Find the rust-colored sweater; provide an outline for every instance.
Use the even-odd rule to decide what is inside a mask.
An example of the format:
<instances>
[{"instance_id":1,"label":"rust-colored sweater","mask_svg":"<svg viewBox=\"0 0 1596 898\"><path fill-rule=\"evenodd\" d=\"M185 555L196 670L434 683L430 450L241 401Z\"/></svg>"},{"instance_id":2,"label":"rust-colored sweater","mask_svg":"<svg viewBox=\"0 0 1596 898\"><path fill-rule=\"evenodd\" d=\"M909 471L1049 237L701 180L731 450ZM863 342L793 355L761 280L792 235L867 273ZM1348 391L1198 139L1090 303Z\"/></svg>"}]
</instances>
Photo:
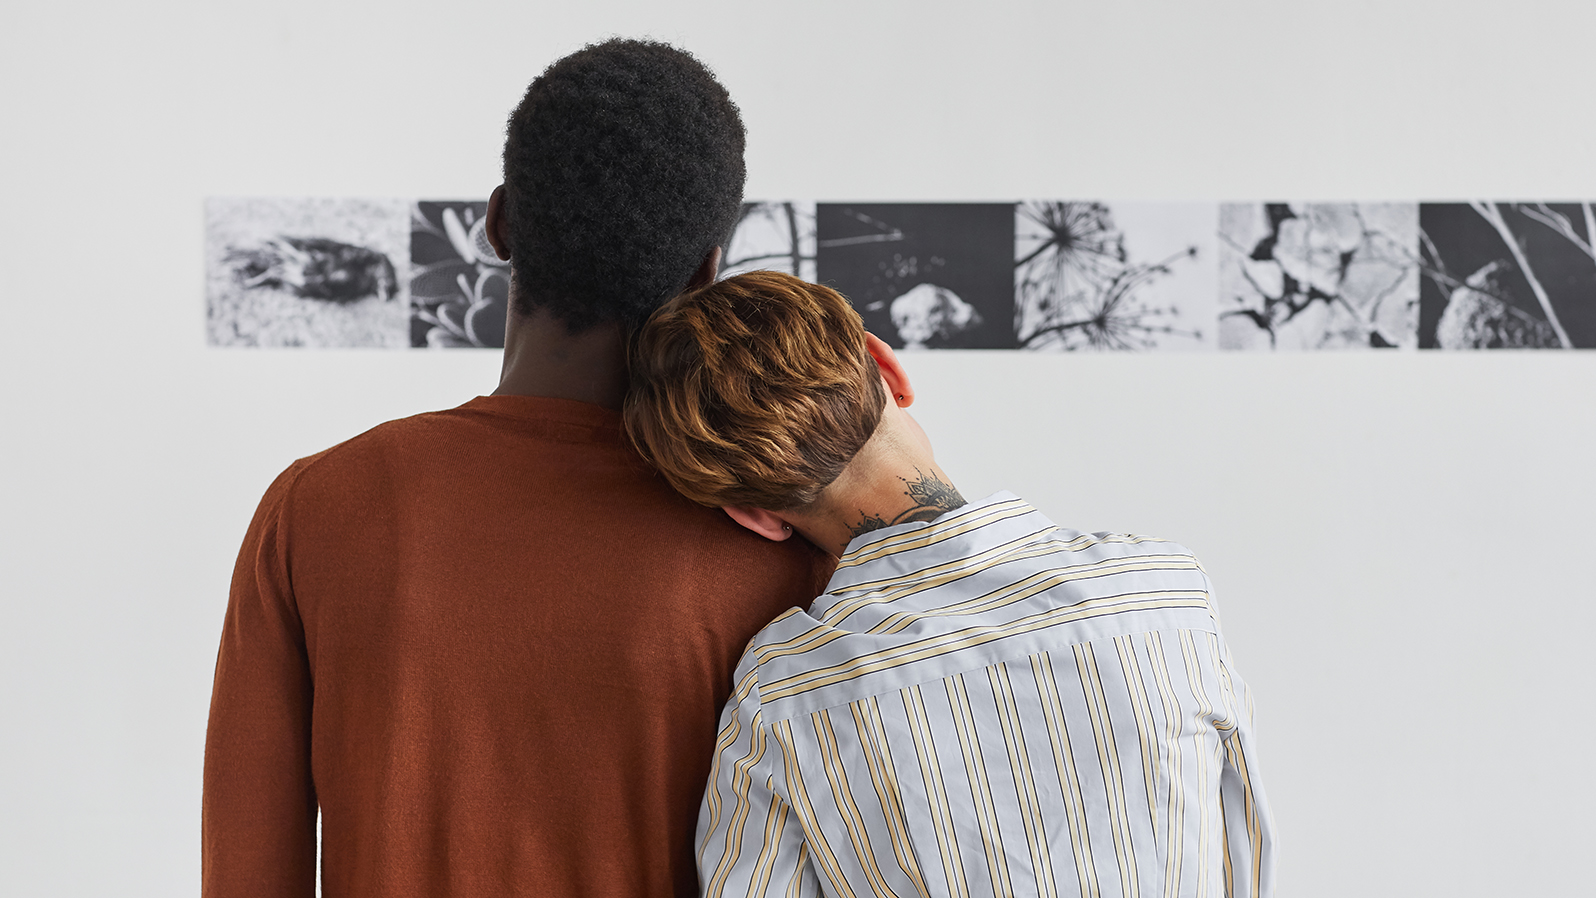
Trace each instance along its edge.
<instances>
[{"instance_id":1,"label":"rust-colored sweater","mask_svg":"<svg viewBox=\"0 0 1596 898\"><path fill-rule=\"evenodd\" d=\"M219 651L206 746L202 849L204 898L304 898L313 894L315 809L323 810L323 887L328 898L448 898L452 896L664 896L696 893L691 840L731 674L747 641L775 615L818 594L830 573L831 559L800 540L772 543L673 493L626 444L618 413L571 401L506 396L477 398L456 409L396 420L291 466L270 486L248 531L236 568Z\"/></svg>"}]
</instances>

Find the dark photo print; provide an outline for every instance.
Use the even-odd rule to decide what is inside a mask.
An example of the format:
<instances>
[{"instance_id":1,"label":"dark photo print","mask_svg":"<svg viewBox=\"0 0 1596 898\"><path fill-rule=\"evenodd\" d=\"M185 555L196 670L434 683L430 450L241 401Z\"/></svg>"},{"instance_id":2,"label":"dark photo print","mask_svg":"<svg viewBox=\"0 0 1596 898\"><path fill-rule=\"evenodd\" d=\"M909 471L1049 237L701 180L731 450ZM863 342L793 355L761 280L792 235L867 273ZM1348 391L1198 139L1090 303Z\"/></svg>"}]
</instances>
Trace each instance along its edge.
<instances>
[{"instance_id":1,"label":"dark photo print","mask_svg":"<svg viewBox=\"0 0 1596 898\"><path fill-rule=\"evenodd\" d=\"M405 201L320 198L212 198L206 202L207 340L214 346L296 347L401 347L406 345L407 291L402 275L408 266Z\"/></svg>"},{"instance_id":2,"label":"dark photo print","mask_svg":"<svg viewBox=\"0 0 1596 898\"><path fill-rule=\"evenodd\" d=\"M417 201L410 211L410 345L417 347L446 348L503 348L510 283L509 263L498 258L485 236L486 201Z\"/></svg>"},{"instance_id":3,"label":"dark photo print","mask_svg":"<svg viewBox=\"0 0 1596 898\"><path fill-rule=\"evenodd\" d=\"M1420 317L1420 345L1425 348L1458 349L1515 348L1596 348L1596 211L1591 203L1516 203L1478 201L1420 205L1422 283Z\"/></svg>"},{"instance_id":4,"label":"dark photo print","mask_svg":"<svg viewBox=\"0 0 1596 898\"><path fill-rule=\"evenodd\" d=\"M848 297L862 316L866 328L896 348L1014 348L1014 203L818 203L815 212L817 279Z\"/></svg>"}]
</instances>

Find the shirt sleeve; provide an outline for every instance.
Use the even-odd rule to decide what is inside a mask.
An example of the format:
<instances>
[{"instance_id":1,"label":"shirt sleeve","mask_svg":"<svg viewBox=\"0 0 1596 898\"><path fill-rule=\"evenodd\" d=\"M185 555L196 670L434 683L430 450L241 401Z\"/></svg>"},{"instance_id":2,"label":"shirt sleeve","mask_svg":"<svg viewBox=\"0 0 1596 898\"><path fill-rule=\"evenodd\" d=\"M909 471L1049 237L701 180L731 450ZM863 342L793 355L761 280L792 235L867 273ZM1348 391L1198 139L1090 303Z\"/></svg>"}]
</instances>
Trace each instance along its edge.
<instances>
[{"instance_id":1,"label":"shirt sleeve","mask_svg":"<svg viewBox=\"0 0 1596 898\"><path fill-rule=\"evenodd\" d=\"M1227 647L1221 638L1216 640L1218 669L1235 725L1223 738L1224 761L1221 773L1220 792L1224 818L1227 894L1231 898L1271 898L1274 893L1276 839L1273 819L1258 770L1254 718L1254 706L1250 690L1236 672Z\"/></svg>"},{"instance_id":2,"label":"shirt sleeve","mask_svg":"<svg viewBox=\"0 0 1596 898\"><path fill-rule=\"evenodd\" d=\"M311 678L303 628L291 590L286 548L285 509L298 464L279 477L267 491L246 534L234 571L216 666L205 747L202 813L202 895L206 898L310 898L314 892L316 798L310 771Z\"/></svg>"},{"instance_id":3,"label":"shirt sleeve","mask_svg":"<svg viewBox=\"0 0 1596 898\"><path fill-rule=\"evenodd\" d=\"M785 758L762 720L757 682L757 669L750 669L740 680L722 714L715 755L699 819L697 837L700 890L703 896L805 896L819 896L819 886L798 816L776 790L776 782L785 775Z\"/></svg>"},{"instance_id":4,"label":"shirt sleeve","mask_svg":"<svg viewBox=\"0 0 1596 898\"><path fill-rule=\"evenodd\" d=\"M1212 661L1220 681L1228 729L1221 728L1223 751L1220 790L1225 840L1225 874L1228 898L1271 898L1274 894L1276 839L1274 823L1258 769L1255 727L1255 708L1251 690L1237 672L1227 644L1219 631L1219 621L1212 580L1199 562L1210 612L1214 615L1215 631L1211 638Z\"/></svg>"}]
</instances>

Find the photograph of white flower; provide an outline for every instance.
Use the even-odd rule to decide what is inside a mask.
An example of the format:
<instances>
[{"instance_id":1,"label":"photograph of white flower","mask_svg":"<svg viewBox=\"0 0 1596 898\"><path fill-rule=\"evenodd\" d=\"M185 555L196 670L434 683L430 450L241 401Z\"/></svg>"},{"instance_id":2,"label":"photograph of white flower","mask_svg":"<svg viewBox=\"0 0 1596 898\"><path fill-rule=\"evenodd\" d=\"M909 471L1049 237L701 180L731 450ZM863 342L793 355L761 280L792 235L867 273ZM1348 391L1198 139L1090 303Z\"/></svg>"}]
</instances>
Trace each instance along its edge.
<instances>
[{"instance_id":1,"label":"photograph of white flower","mask_svg":"<svg viewBox=\"0 0 1596 898\"><path fill-rule=\"evenodd\" d=\"M411 296L410 345L417 347L442 348L503 348L510 287L510 263L499 259L485 237L486 201L417 201L410 209Z\"/></svg>"}]
</instances>

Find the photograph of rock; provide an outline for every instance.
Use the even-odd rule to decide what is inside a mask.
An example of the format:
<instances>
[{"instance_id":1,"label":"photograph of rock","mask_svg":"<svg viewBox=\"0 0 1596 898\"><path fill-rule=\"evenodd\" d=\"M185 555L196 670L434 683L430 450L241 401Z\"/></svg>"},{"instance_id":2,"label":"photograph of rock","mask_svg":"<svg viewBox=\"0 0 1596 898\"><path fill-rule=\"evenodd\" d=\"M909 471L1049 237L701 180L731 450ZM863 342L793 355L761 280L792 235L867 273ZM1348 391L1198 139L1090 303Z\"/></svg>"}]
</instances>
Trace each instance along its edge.
<instances>
[{"instance_id":1,"label":"photograph of rock","mask_svg":"<svg viewBox=\"0 0 1596 898\"><path fill-rule=\"evenodd\" d=\"M816 210L814 201L745 201L737 226L724 252L720 272L722 278L754 270L782 271L812 282L815 278L816 240Z\"/></svg>"},{"instance_id":2,"label":"photograph of rock","mask_svg":"<svg viewBox=\"0 0 1596 898\"><path fill-rule=\"evenodd\" d=\"M324 347L393 347L406 345L407 287L403 274L410 264L405 200L310 198L211 198L205 205L207 342L214 346Z\"/></svg>"},{"instance_id":3,"label":"photograph of rock","mask_svg":"<svg viewBox=\"0 0 1596 898\"><path fill-rule=\"evenodd\" d=\"M1045 201L1024 201L1015 206L1015 338L1020 348L1056 351L1211 349L1216 346L1216 206L1211 204Z\"/></svg>"},{"instance_id":4,"label":"photograph of rock","mask_svg":"<svg viewBox=\"0 0 1596 898\"><path fill-rule=\"evenodd\" d=\"M1245 203L1220 206L1219 328L1221 348L1239 350L1300 350L1377 348L1415 348L1418 344L1419 269L1417 203Z\"/></svg>"},{"instance_id":5,"label":"photograph of rock","mask_svg":"<svg viewBox=\"0 0 1596 898\"><path fill-rule=\"evenodd\" d=\"M1013 348L1013 283L1014 207L1012 203L818 203L816 209L817 279L848 297L863 317L866 328L896 348Z\"/></svg>"},{"instance_id":6,"label":"photograph of rock","mask_svg":"<svg viewBox=\"0 0 1596 898\"><path fill-rule=\"evenodd\" d=\"M444 348L503 348L510 284L510 263L499 259L484 235L486 201L422 201L410 206L410 315L409 344L415 347Z\"/></svg>"},{"instance_id":7,"label":"photograph of rock","mask_svg":"<svg viewBox=\"0 0 1596 898\"><path fill-rule=\"evenodd\" d=\"M1590 202L1547 203L1474 201L1461 203L1424 203L1420 208L1422 287L1419 331L1421 347L1442 349L1531 348L1567 349L1596 347L1596 210Z\"/></svg>"}]
</instances>

